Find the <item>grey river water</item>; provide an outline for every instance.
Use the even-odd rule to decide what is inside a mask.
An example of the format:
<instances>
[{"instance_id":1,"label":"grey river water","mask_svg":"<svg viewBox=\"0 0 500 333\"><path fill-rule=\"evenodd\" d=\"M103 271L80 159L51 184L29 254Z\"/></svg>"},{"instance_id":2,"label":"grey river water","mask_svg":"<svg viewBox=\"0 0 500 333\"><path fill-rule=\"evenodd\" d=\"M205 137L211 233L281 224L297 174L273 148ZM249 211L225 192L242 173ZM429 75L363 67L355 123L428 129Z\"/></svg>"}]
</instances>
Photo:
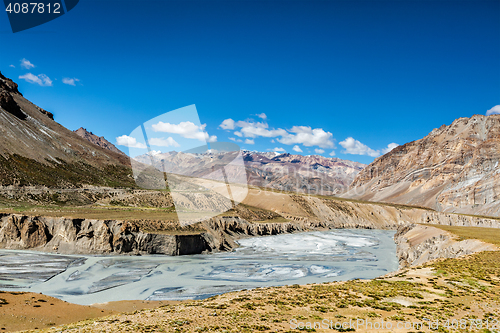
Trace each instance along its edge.
<instances>
[{"instance_id":1,"label":"grey river water","mask_svg":"<svg viewBox=\"0 0 500 333\"><path fill-rule=\"evenodd\" d=\"M49 254L32 251L0 250L0 290L9 290L39 292L76 304L89 304L123 300L168 300L199 299L230 291L268 286L315 283L354 279L371 279L397 270L396 246L393 240L394 231L380 230L337 229L328 231L287 234L243 239L239 241L240 247L233 252L204 255L195 255L171 257L158 255L138 256L98 256Z\"/></svg>"}]
</instances>

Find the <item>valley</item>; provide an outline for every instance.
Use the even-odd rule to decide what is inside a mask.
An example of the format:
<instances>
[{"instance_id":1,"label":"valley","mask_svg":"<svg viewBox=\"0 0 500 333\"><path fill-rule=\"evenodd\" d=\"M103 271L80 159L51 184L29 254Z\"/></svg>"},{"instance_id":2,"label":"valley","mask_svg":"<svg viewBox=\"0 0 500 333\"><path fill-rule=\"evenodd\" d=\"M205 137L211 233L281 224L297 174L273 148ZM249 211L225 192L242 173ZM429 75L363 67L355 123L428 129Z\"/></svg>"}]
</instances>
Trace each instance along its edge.
<instances>
[{"instance_id":1,"label":"valley","mask_svg":"<svg viewBox=\"0 0 500 333\"><path fill-rule=\"evenodd\" d=\"M367 165L333 157L241 150L244 167L236 170L235 178L248 181L248 193L241 203L208 219L188 225L182 224L162 167L168 161L171 172L190 177L203 177L214 168L213 161L225 161L220 153L153 152L131 159L112 143L83 128L72 132L56 122L53 114L31 103L19 92L17 84L0 74L0 201L0 261L4 260L0 272L0 280L6 290L0 293L0 325L4 330L29 329L88 331L224 331L229 332L290 331L291 322L383 319L387 321L472 319L499 320L498 248L500 235L498 161L499 115L464 117L434 130L426 137L394 148ZM38 291L77 302L78 287L105 293L92 307L80 307L41 294L21 293L8 284L20 277L62 279ZM157 276L170 274L174 269L181 273L171 280L180 281L175 287L181 290L189 279L192 287L201 281L194 264L186 264L193 257L209 274L203 276L207 290L186 291L182 298ZM308 278L274 280L269 284L255 284L255 278L304 273ZM121 288L120 295L137 282L131 303L107 303L128 297L115 297L113 288ZM344 264L331 262L336 242L351 255ZM204 191L193 198L203 211L216 211ZM161 288L144 296L145 287L136 281L152 278ZM379 240L357 252L355 242L378 235L386 240ZM63 311L68 308L68 316L49 316L48 305ZM315 259L293 258L295 251L312 254ZM322 247L326 254L320 261L311 244ZM215 276L226 282L223 287L211 285ZM159 303L139 303L153 294ZM32 265L42 267L43 275L30 270ZM139 184L148 184L163 190L143 189ZM338 282L330 273L345 277L348 281ZM282 246L272 250L266 239ZM174 263L164 267L156 258ZM81 304L92 304L92 297L87 297ZM82 273L73 265L86 265ZM308 331L328 331L332 329L312 328ZM352 244L342 243L351 236ZM183 299L177 303L168 303L173 299ZM135 312L118 313L131 309Z\"/></svg>"}]
</instances>

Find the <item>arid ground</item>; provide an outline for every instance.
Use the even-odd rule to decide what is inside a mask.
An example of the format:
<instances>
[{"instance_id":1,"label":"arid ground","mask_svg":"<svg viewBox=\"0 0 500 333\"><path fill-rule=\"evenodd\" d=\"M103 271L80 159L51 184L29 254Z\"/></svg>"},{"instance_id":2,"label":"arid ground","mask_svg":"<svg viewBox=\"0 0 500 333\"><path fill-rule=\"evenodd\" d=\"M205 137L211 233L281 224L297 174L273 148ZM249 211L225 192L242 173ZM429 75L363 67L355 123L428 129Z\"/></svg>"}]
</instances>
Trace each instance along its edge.
<instances>
[{"instance_id":1,"label":"arid ground","mask_svg":"<svg viewBox=\"0 0 500 333\"><path fill-rule=\"evenodd\" d=\"M379 331L417 331L419 323L439 324L439 331L481 331L486 332L498 329L500 316L500 252L491 250L457 259L441 259L419 266L407 269L373 280L361 280L300 286L296 285L255 289L230 293L199 301L171 302L152 302L138 301L98 304L93 307L73 305L44 295L25 293L1 293L1 331L12 331L26 329L41 329L45 332L125 332L253 332L257 331L280 332L299 331L299 324L306 331L316 332L347 331L354 330L358 332L370 331L369 325L392 324L392 328ZM478 239L500 245L500 230L485 228L467 228L467 233ZM457 238L465 237L463 228L453 227L441 227L450 231L456 231ZM424 324L421 330L430 331L429 324Z\"/></svg>"}]
</instances>

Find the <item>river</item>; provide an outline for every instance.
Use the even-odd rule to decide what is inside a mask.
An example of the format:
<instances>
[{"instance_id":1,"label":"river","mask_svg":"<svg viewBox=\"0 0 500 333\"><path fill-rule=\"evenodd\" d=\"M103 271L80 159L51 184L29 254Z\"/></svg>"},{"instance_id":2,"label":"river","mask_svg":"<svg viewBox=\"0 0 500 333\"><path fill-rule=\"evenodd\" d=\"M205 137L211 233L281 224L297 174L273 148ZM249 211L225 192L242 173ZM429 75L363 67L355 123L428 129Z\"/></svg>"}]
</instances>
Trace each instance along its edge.
<instances>
[{"instance_id":1,"label":"river","mask_svg":"<svg viewBox=\"0 0 500 333\"><path fill-rule=\"evenodd\" d=\"M332 230L248 238L239 240L240 247L233 252L172 257L159 255L137 256L115 256L62 255L20 250L0 250L0 290L28 291L46 294L73 303L84 305L123 300L167 300L200 299L230 291L260 287L283 285L317 283L354 279L371 279L397 270L396 246L393 239L394 231L354 229L336 229Z\"/></svg>"}]
</instances>

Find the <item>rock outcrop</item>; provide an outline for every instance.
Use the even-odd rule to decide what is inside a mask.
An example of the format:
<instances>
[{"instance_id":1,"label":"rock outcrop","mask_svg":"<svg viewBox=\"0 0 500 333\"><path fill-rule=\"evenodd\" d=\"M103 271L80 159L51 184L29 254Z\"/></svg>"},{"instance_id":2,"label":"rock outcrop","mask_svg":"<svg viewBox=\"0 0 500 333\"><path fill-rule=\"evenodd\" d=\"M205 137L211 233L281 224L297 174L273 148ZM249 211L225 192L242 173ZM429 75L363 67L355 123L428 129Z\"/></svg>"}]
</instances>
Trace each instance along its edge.
<instances>
[{"instance_id":1,"label":"rock outcrop","mask_svg":"<svg viewBox=\"0 0 500 333\"><path fill-rule=\"evenodd\" d=\"M208 248L204 236L199 234L189 235L175 235L143 233L132 223L122 221L62 218L27 216L15 214L0 214L0 247L10 249L30 249L69 254L156 254L177 255L201 253Z\"/></svg>"},{"instance_id":2,"label":"rock outcrop","mask_svg":"<svg viewBox=\"0 0 500 333\"><path fill-rule=\"evenodd\" d=\"M357 175L345 197L367 200L417 205L429 207L440 211L500 216L500 115L483 116L476 115L470 118L459 118L450 125L434 129L427 137L395 148L390 152L378 158Z\"/></svg>"},{"instance_id":3,"label":"rock outcrop","mask_svg":"<svg viewBox=\"0 0 500 333\"><path fill-rule=\"evenodd\" d=\"M299 219L298 221L279 223L251 223L237 216L232 217L216 217L201 223L207 231L204 236L209 246L208 251L229 251L238 246L234 240L247 237L272 235L317 230L326 230L333 227L328 222L312 221L305 219Z\"/></svg>"},{"instance_id":4,"label":"rock outcrop","mask_svg":"<svg viewBox=\"0 0 500 333\"><path fill-rule=\"evenodd\" d=\"M114 145L103 137L102 136L100 137L88 131L85 128L81 127L80 128L74 131L77 135L90 142L102 148L124 155L125 154L121 151Z\"/></svg>"},{"instance_id":5,"label":"rock outcrop","mask_svg":"<svg viewBox=\"0 0 500 333\"><path fill-rule=\"evenodd\" d=\"M431 226L426 226L411 224L400 226L394 238L397 245L397 255L401 268L420 265L428 261L440 258L455 258L471 254L482 251L491 251L498 250L496 246L473 239L469 239L458 241L455 236L448 232Z\"/></svg>"},{"instance_id":6,"label":"rock outcrop","mask_svg":"<svg viewBox=\"0 0 500 333\"><path fill-rule=\"evenodd\" d=\"M20 95L17 84L11 80L7 78L0 73L0 108L6 111L21 120L26 120L27 116L21 109L14 99L12 94Z\"/></svg>"},{"instance_id":7,"label":"rock outcrop","mask_svg":"<svg viewBox=\"0 0 500 333\"><path fill-rule=\"evenodd\" d=\"M431 226L437 224L459 226L468 226L500 228L500 220L496 219L437 212L431 210L399 205L386 205L374 203L365 203L272 192L263 194L258 190L251 190L247 201L254 206L243 206L243 215L256 218L256 222L250 222L235 214L237 210L225 214L183 229L172 221L128 221L81 219L57 217L27 216L16 214L0 214L0 247L10 249L28 249L71 254L156 254L177 255L224 251L229 251L237 247L237 240L245 237L260 236L340 228L355 228L399 230L395 238L398 245L398 255L403 266L418 264L438 257L455 257L491 248L479 242L471 241L456 242L450 234ZM281 216L278 222L259 222L260 217L274 218ZM156 232L143 232L140 228L147 228Z\"/></svg>"}]
</instances>

